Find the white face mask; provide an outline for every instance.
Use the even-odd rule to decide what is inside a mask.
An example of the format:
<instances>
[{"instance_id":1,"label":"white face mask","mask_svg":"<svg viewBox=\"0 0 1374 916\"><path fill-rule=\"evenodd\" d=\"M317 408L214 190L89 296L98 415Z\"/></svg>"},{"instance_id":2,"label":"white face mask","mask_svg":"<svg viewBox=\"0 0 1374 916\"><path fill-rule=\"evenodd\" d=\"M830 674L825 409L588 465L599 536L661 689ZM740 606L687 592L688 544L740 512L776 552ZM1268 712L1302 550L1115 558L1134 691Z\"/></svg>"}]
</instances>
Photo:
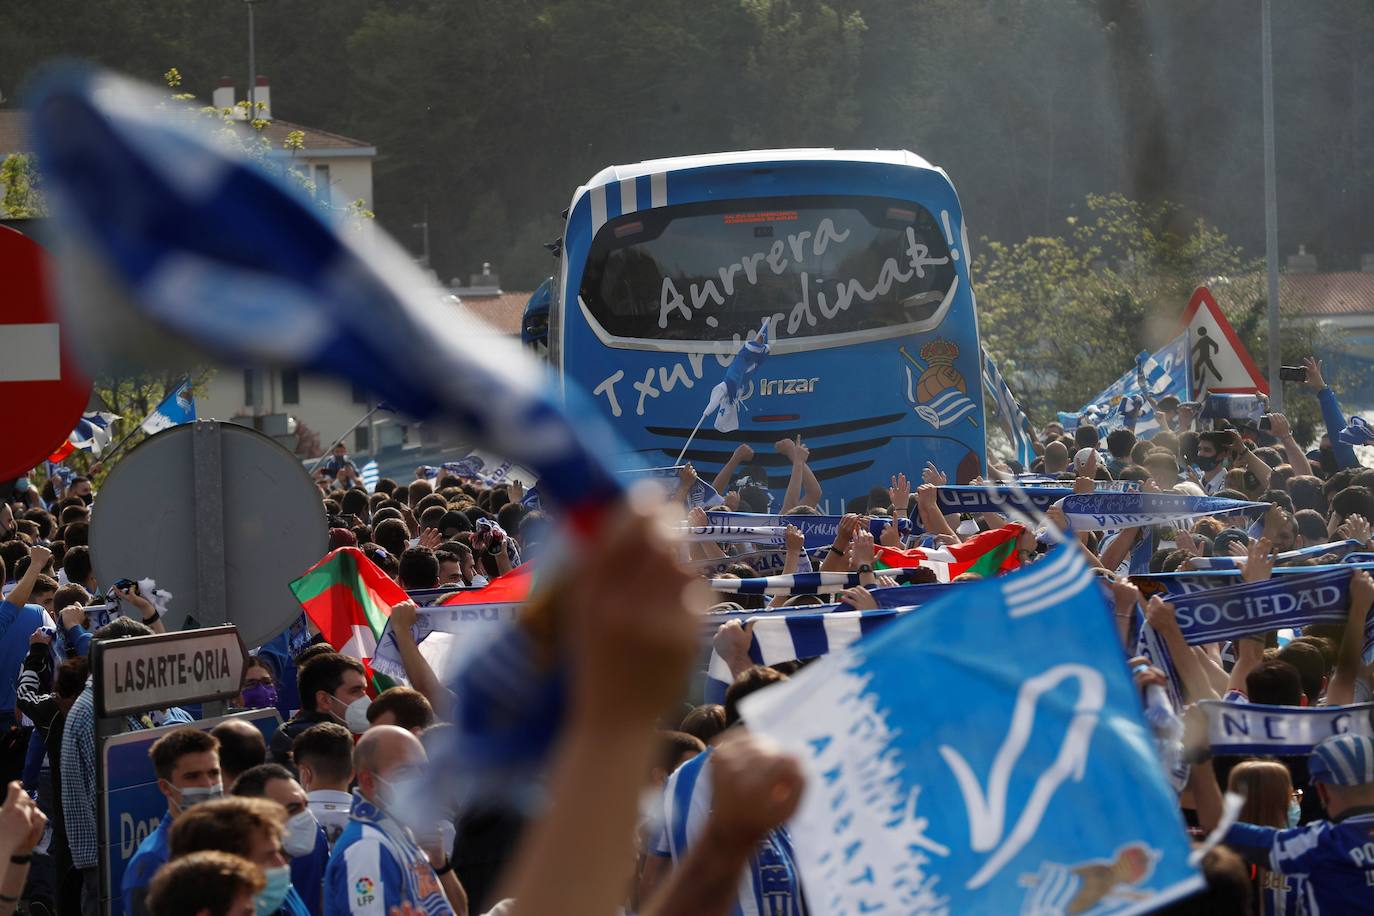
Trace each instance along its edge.
<instances>
[{"instance_id":1,"label":"white face mask","mask_svg":"<svg viewBox=\"0 0 1374 916\"><path fill-rule=\"evenodd\" d=\"M307 855L314 850L318 836L318 823L313 813L307 808L288 819L286 833L283 839L283 847L286 853L293 858Z\"/></svg>"},{"instance_id":2,"label":"white face mask","mask_svg":"<svg viewBox=\"0 0 1374 916\"><path fill-rule=\"evenodd\" d=\"M1295 799L1290 799L1287 811L1287 819L1288 827L1293 828L1298 826L1301 818L1301 807L1299 802Z\"/></svg>"},{"instance_id":3,"label":"white face mask","mask_svg":"<svg viewBox=\"0 0 1374 916\"><path fill-rule=\"evenodd\" d=\"M363 695L351 703L345 704L335 696L331 695L331 701L344 708L343 720L346 727L354 734L364 734L370 725L367 716L367 712L371 703L370 697Z\"/></svg>"}]
</instances>

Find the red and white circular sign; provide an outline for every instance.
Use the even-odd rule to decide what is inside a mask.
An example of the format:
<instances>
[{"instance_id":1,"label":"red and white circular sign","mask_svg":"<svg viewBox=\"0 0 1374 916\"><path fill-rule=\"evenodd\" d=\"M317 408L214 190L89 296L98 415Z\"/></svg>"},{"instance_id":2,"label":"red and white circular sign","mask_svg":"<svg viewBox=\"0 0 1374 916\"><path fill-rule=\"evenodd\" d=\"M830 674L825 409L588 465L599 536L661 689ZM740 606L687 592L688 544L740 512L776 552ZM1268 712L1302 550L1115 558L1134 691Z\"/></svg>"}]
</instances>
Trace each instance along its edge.
<instances>
[{"instance_id":1,"label":"red and white circular sign","mask_svg":"<svg viewBox=\"0 0 1374 916\"><path fill-rule=\"evenodd\" d=\"M12 480L37 466L64 442L80 420L90 398L92 382L84 376L64 343L55 296L45 269L46 253L36 242L15 230L0 225L0 393L4 430L0 438L0 481Z\"/></svg>"}]
</instances>

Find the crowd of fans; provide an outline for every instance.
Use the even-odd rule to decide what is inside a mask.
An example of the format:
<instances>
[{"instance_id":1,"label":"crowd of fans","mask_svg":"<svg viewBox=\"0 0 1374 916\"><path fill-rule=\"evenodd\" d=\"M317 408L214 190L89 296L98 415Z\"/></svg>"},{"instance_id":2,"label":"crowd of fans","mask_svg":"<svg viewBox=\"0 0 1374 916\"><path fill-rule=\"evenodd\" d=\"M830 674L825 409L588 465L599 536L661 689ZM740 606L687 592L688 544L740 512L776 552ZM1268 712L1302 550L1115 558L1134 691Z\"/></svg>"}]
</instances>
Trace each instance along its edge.
<instances>
[{"instance_id":1,"label":"crowd of fans","mask_svg":"<svg viewBox=\"0 0 1374 916\"><path fill-rule=\"evenodd\" d=\"M192 710L172 708L127 718L128 730L162 728L149 756L166 814L136 850L113 894L130 914L555 913L807 913L786 824L805 788L798 763L747 732L738 710L743 697L785 680L807 660L764 668L749 661L750 629L734 620L718 628L713 645L734 676L723 705L685 703L700 689L683 690L702 658L700 613L764 607L760 596L709 592L690 560L730 561L742 545L698 542L685 549L646 511L625 509L556 589L564 646L573 660L564 730L542 781L547 804L532 811L492 798L456 812L437 797L429 764L452 716L453 696L410 637L417 604L395 605L390 615L410 685L376 691L367 666L319 640L292 654L281 641L261 648L246 670L234 709L280 709L285 720L265 737L257 722L231 716L204 730ZM1198 556L1238 556L1247 582L1268 578L1276 562L1310 566L1329 558L1278 559L1283 550L1350 539L1373 550L1374 475L1331 428L1309 452L1280 413L1255 426L1217 423L1205 431L1190 405L1155 404L1162 429L1147 438L1126 429L1044 427L1032 468L994 465L994 477L1034 471L1090 493L1102 480L1136 481L1142 490L1214 495L1271 503L1261 519L1204 517L1168 530L1129 529L1112 539L1069 531L1061 513L1048 515L1109 578L1124 655L1142 692L1163 679L1126 638L1137 605L1170 648L1187 703L1224 698L1284 706L1341 705L1370 699L1371 672L1360 652L1374 585L1365 571L1353 575L1347 623L1311 627L1280 647L1273 633L1205 647L1184 643L1169 602L1144 598L1123 571L1138 539L1154 534L1151 572L1188 570ZM8 785L0 824L0 916L21 904L31 913L95 914L99 908L95 712L86 660L91 642L161 632L158 609L132 582L96 583L87 542L94 490L79 477L62 491L29 487L0 507L0 726L0 774ZM1351 734L1322 744L1309 758L1209 759L1190 708L1185 754L1193 765L1180 795L1180 818L1201 837L1222 820L1221 785L1246 795L1241 821L1203 860L1208 890L1171 906L1178 913L1354 912L1374 909L1369 867L1336 853L1355 836L1374 836L1374 742ZM317 473L332 547L355 547L407 591L482 586L540 553L551 530L543 512L523 506L524 487L419 471L408 485L383 478L370 493L340 446ZM859 572L861 585L836 597L855 608L875 607L869 588L893 583L873 570L875 544L952 543L1010 522L997 514L944 515L935 497L944 477L930 466L915 489L900 475L850 503L831 547L812 556L819 569ZM767 512L777 494L745 445L712 482L735 510ZM790 514L816 514L822 492L800 439L777 443L792 472L779 507ZM676 838L663 789L700 782ZM112 588L123 613L92 632L87 607L109 600ZM1035 562L1050 540L1026 529L1017 543L1021 563ZM800 531L786 536L787 572L797 571L805 550ZM686 467L674 498L688 500L696 473ZM1308 384L1335 405L1313 361ZM814 595L772 599L770 606L821 603ZM725 578L758 575L747 563L733 561Z\"/></svg>"}]
</instances>

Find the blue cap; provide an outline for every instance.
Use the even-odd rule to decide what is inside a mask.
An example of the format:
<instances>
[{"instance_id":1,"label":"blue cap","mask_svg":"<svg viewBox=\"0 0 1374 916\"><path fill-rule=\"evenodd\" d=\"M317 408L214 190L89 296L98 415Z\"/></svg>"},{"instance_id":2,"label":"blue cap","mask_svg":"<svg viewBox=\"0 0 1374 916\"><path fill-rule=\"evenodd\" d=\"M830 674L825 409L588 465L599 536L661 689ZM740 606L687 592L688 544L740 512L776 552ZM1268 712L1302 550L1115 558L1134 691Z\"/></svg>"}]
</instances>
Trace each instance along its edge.
<instances>
[{"instance_id":1,"label":"blue cap","mask_svg":"<svg viewBox=\"0 0 1374 916\"><path fill-rule=\"evenodd\" d=\"M1314 748L1309 757L1308 768L1311 781L1346 787L1374 784L1374 740L1366 736L1346 733L1332 736L1325 739Z\"/></svg>"}]
</instances>

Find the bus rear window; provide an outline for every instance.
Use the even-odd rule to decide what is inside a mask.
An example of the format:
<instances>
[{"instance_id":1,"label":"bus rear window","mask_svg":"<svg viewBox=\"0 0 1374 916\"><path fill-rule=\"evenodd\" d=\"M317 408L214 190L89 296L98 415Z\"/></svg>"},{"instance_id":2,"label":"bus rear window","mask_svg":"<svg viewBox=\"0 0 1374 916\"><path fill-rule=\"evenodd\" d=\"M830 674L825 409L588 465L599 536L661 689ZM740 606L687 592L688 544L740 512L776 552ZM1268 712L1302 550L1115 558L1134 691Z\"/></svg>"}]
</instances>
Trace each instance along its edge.
<instances>
[{"instance_id":1,"label":"bus rear window","mask_svg":"<svg viewBox=\"0 0 1374 916\"><path fill-rule=\"evenodd\" d=\"M727 340L756 331L766 317L781 316L774 329L778 337L804 337L839 334L918 323L934 315L954 282L955 272L943 226L927 209L910 201L863 197L833 196L716 201L644 210L609 221L594 238L583 275L581 298L607 333L620 338L663 340Z\"/></svg>"}]
</instances>

